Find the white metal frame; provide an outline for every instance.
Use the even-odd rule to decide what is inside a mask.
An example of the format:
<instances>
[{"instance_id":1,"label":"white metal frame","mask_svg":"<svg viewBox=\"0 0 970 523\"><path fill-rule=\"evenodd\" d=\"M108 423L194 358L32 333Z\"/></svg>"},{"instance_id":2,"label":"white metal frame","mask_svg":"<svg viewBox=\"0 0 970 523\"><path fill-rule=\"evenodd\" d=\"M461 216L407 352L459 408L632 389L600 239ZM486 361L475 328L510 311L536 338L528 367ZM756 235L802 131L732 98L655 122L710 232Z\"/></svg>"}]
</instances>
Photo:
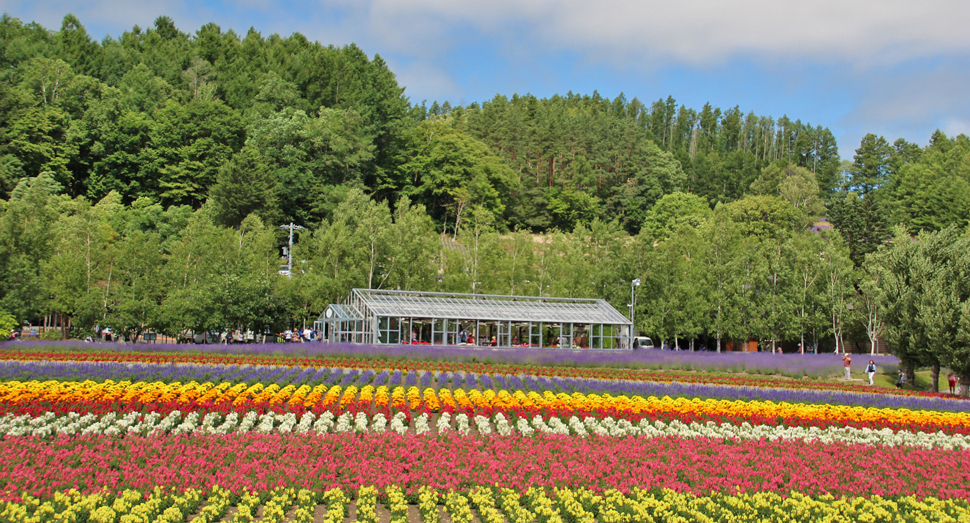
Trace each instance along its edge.
<instances>
[{"instance_id":1,"label":"white metal frame","mask_svg":"<svg viewBox=\"0 0 970 523\"><path fill-rule=\"evenodd\" d=\"M411 343L412 333L417 333L418 343L427 342L437 345L454 345L459 343L459 334L464 325L475 326L471 332L476 346L489 346L494 335L497 345L506 347L514 345L513 338L520 334L518 346L550 346L558 338L557 346L563 348L631 348L631 321L603 300L383 290L354 289L344 304L331 304L317 321L317 325L326 325L327 340L333 342L372 343ZM513 332L514 325L519 325L522 330Z\"/></svg>"}]
</instances>

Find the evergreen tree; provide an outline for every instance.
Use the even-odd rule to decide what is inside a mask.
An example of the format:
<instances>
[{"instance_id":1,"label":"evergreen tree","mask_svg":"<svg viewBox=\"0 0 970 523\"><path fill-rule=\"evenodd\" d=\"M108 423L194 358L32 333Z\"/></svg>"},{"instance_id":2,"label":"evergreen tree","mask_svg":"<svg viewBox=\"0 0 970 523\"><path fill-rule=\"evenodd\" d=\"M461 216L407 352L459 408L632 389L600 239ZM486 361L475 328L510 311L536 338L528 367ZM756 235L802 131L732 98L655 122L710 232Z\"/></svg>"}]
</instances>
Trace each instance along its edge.
<instances>
[{"instance_id":1,"label":"evergreen tree","mask_svg":"<svg viewBox=\"0 0 970 523\"><path fill-rule=\"evenodd\" d=\"M888 179L892 150L886 140L882 137L878 137L870 133L863 138L859 148L855 152L852 170L851 187L860 193L861 197L866 197L872 192L884 186Z\"/></svg>"},{"instance_id":2,"label":"evergreen tree","mask_svg":"<svg viewBox=\"0 0 970 523\"><path fill-rule=\"evenodd\" d=\"M208 199L218 223L228 226L238 228L246 217L253 213L258 214L265 223L274 223L279 220L278 199L279 187L275 176L271 169L268 161L253 147L244 147L226 164L220 168L215 185L210 190Z\"/></svg>"}]
</instances>

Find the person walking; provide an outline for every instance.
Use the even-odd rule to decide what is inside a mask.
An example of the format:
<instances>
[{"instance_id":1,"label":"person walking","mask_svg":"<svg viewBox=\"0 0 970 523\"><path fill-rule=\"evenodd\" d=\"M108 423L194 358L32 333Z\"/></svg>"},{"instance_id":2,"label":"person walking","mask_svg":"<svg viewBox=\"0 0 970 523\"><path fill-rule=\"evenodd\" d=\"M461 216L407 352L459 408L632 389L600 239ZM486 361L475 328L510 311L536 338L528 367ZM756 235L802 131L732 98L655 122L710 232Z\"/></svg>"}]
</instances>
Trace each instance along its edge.
<instances>
[{"instance_id":1,"label":"person walking","mask_svg":"<svg viewBox=\"0 0 970 523\"><path fill-rule=\"evenodd\" d=\"M949 394L956 394L957 375L951 371L947 376L949 387Z\"/></svg>"},{"instance_id":2,"label":"person walking","mask_svg":"<svg viewBox=\"0 0 970 523\"><path fill-rule=\"evenodd\" d=\"M868 376L870 385L874 385L874 377L877 371L873 360L870 360L866 368L866 372Z\"/></svg>"},{"instance_id":3,"label":"person walking","mask_svg":"<svg viewBox=\"0 0 970 523\"><path fill-rule=\"evenodd\" d=\"M905 380L905 376L901 368L897 370L898 374L898 377L896 387L901 389Z\"/></svg>"},{"instance_id":4,"label":"person walking","mask_svg":"<svg viewBox=\"0 0 970 523\"><path fill-rule=\"evenodd\" d=\"M851 357L848 353L844 353L842 357L844 368L845 380L851 380Z\"/></svg>"}]
</instances>

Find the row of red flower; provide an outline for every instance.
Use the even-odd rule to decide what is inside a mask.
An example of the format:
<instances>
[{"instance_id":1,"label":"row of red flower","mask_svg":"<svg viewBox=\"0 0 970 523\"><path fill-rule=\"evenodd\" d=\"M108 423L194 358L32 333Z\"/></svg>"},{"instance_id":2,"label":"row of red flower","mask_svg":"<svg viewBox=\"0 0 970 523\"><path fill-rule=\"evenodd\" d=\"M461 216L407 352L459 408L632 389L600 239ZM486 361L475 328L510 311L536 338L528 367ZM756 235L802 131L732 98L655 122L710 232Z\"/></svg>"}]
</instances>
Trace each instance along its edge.
<instances>
[{"instance_id":1,"label":"row of red flower","mask_svg":"<svg viewBox=\"0 0 970 523\"><path fill-rule=\"evenodd\" d=\"M283 485L320 491L335 487L350 491L364 485L401 487L409 493L424 485L443 490L464 490L483 485L498 485L522 491L531 486L546 487L582 486L598 490L614 488L627 493L633 488L663 488L700 494L750 492L798 492L810 495L856 496L970 498L970 451L946 451L839 444L675 438L580 438L546 435L528 438L512 436L498 438L379 435L251 435L185 436L108 438L92 437L42 439L8 437L0 442L0 496L11 501L25 492L43 498L72 487L84 493L100 490L207 489L216 484L238 492L244 489L264 491Z\"/></svg>"}]
</instances>

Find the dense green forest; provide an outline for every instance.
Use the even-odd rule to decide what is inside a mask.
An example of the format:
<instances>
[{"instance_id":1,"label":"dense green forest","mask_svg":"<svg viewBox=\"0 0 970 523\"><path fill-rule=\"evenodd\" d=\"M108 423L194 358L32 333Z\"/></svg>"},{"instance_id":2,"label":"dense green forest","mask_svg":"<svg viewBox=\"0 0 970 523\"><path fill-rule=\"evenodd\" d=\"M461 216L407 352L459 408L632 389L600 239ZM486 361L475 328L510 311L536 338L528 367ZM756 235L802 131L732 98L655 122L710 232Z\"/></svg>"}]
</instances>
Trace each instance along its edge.
<instances>
[{"instance_id":1,"label":"dense green forest","mask_svg":"<svg viewBox=\"0 0 970 523\"><path fill-rule=\"evenodd\" d=\"M631 280L639 277L637 327L660 342L702 341L712 348L729 339L759 339L767 347L794 340L814 346L875 339L882 331L878 308L884 264L877 253L894 235L965 228L970 214L970 139L935 133L927 147L868 134L847 163L842 161L833 134L822 126L706 105L698 110L679 105L671 96L649 104L622 95L502 96L466 106L411 101L379 55L369 56L357 46L325 46L298 35L264 37L252 29L244 36L208 23L193 34L181 32L168 17L97 42L71 14L56 32L6 15L0 22L0 311L19 321L53 321L76 334L104 324L130 336L151 329L174 334L186 329L269 328L306 321L356 287L600 297L627 311ZM295 238L293 279L278 275L286 233L278 227L291 221L307 228Z\"/></svg>"}]
</instances>

